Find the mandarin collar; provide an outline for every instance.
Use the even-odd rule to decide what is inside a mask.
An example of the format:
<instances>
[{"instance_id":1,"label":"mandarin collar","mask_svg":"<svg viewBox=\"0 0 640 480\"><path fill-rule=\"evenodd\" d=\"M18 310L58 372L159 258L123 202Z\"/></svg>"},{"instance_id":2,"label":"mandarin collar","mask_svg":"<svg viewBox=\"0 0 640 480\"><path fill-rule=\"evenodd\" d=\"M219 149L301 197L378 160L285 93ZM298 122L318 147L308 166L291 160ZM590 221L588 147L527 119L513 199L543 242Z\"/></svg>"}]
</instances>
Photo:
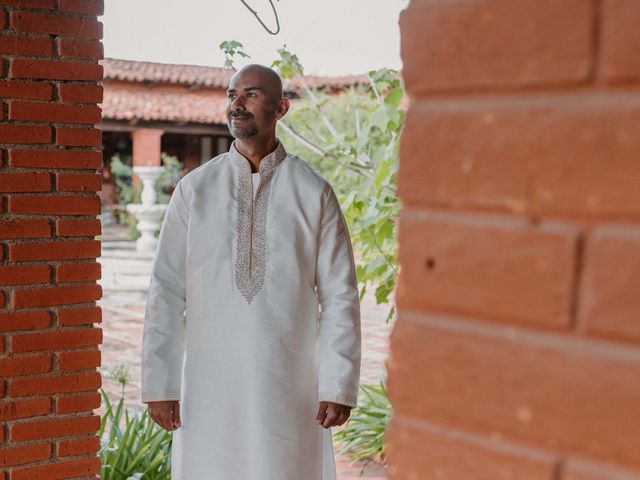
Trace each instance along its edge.
<instances>
[{"instance_id":1,"label":"mandarin collar","mask_svg":"<svg viewBox=\"0 0 640 480\"><path fill-rule=\"evenodd\" d=\"M276 139L277 145L275 150L268 154L260 161L258 170L261 176L268 176L272 174L277 166L286 158L287 153L283 144L277 137ZM233 164L239 168L251 170L250 164L249 160L240 153L235 146L236 140L234 140L231 145L229 151L229 155Z\"/></svg>"}]
</instances>

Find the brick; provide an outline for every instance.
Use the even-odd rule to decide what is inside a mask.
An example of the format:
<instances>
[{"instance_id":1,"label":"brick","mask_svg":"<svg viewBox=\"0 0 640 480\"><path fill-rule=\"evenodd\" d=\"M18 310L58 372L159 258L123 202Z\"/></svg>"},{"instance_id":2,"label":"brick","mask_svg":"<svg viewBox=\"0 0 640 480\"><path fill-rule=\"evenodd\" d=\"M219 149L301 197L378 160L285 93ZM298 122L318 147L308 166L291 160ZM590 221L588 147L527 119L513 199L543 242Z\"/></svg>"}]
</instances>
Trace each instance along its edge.
<instances>
[{"instance_id":1,"label":"brick","mask_svg":"<svg viewBox=\"0 0 640 480\"><path fill-rule=\"evenodd\" d=\"M631 471L629 470L623 470L610 466L587 461L583 459L569 459L563 466L563 471L562 480L640 480L640 470Z\"/></svg>"},{"instance_id":2,"label":"brick","mask_svg":"<svg viewBox=\"0 0 640 480\"><path fill-rule=\"evenodd\" d=\"M51 227L48 219L34 219L32 220L0 220L0 238L6 239L17 238L24 239L28 238L51 237Z\"/></svg>"},{"instance_id":3,"label":"brick","mask_svg":"<svg viewBox=\"0 0 640 480\"><path fill-rule=\"evenodd\" d=\"M19 35L15 32L8 34L0 34L0 54L8 55L41 56L50 56L53 52L51 39L44 37L31 37Z\"/></svg>"},{"instance_id":4,"label":"brick","mask_svg":"<svg viewBox=\"0 0 640 480\"><path fill-rule=\"evenodd\" d=\"M100 366L101 362L101 351L96 349L97 350L86 350L62 352L56 353L57 359L57 367L59 371L70 371L95 368Z\"/></svg>"},{"instance_id":5,"label":"brick","mask_svg":"<svg viewBox=\"0 0 640 480\"><path fill-rule=\"evenodd\" d=\"M36 8L51 9L55 8L53 0L3 0L3 5L12 6L22 8Z\"/></svg>"},{"instance_id":6,"label":"brick","mask_svg":"<svg viewBox=\"0 0 640 480\"><path fill-rule=\"evenodd\" d=\"M101 228L101 224L99 219L60 219L56 221L56 235L63 237L86 236L93 236L100 235L102 231Z\"/></svg>"},{"instance_id":7,"label":"brick","mask_svg":"<svg viewBox=\"0 0 640 480\"><path fill-rule=\"evenodd\" d=\"M591 71L594 8L593 2L582 0L568 0L560 3L554 0L520 1L515 4L510 0L482 0L471 2L415 2L400 14L400 25L402 32L401 46L403 61L403 75L408 92L413 95L442 90L465 90L477 88L518 88L537 85L571 85L586 81Z\"/></svg>"},{"instance_id":8,"label":"brick","mask_svg":"<svg viewBox=\"0 0 640 480\"><path fill-rule=\"evenodd\" d=\"M418 478L457 480L552 480L556 480L557 459L551 454L491 438L448 429L422 422L411 422L401 417L394 417L387 431L388 447L386 452L389 463L387 469L389 480ZM415 445L420 445L420 455L415 455Z\"/></svg>"},{"instance_id":9,"label":"brick","mask_svg":"<svg viewBox=\"0 0 640 480\"><path fill-rule=\"evenodd\" d=\"M83 347L87 347L97 345L102 342L102 329L98 328L86 328L73 330L66 329L61 331L18 334L13 335L10 340L10 351L14 353L51 350L65 349Z\"/></svg>"},{"instance_id":10,"label":"brick","mask_svg":"<svg viewBox=\"0 0 640 480\"><path fill-rule=\"evenodd\" d=\"M92 192L100 191L102 187L102 176L99 174L84 174L74 173L70 174L60 173L56 175L56 189L59 191L73 191L85 192L87 191Z\"/></svg>"},{"instance_id":11,"label":"brick","mask_svg":"<svg viewBox=\"0 0 640 480\"><path fill-rule=\"evenodd\" d=\"M54 122L78 124L98 124L101 120L101 109L96 106L73 105L27 102L11 102L9 106L9 119L14 120L27 120L47 122ZM49 137L46 141L51 141Z\"/></svg>"},{"instance_id":12,"label":"brick","mask_svg":"<svg viewBox=\"0 0 640 480\"><path fill-rule=\"evenodd\" d=\"M68 392L93 391L101 387L101 377L99 372L91 372L80 374L46 376L34 378L14 378L9 380L9 396L14 397L59 393ZM17 438L11 436L12 440L17 440L37 438L44 438L46 437Z\"/></svg>"},{"instance_id":13,"label":"brick","mask_svg":"<svg viewBox=\"0 0 640 480\"><path fill-rule=\"evenodd\" d=\"M84 286L75 286L43 288L15 291L13 297L12 308L21 308L45 306L64 305L91 302L99 300L103 294L100 285L86 285Z\"/></svg>"},{"instance_id":14,"label":"brick","mask_svg":"<svg viewBox=\"0 0 640 480\"><path fill-rule=\"evenodd\" d=\"M13 420L23 418L27 418L45 415L51 413L51 399L42 397L18 401L0 402L0 420L4 421L9 420Z\"/></svg>"},{"instance_id":15,"label":"brick","mask_svg":"<svg viewBox=\"0 0 640 480\"><path fill-rule=\"evenodd\" d=\"M36 439L93 433L97 431L99 427L99 415L49 420L43 420L15 423L10 428L10 440L15 441L36 440Z\"/></svg>"},{"instance_id":16,"label":"brick","mask_svg":"<svg viewBox=\"0 0 640 480\"><path fill-rule=\"evenodd\" d=\"M52 96L52 87L49 83L31 82L12 80L0 80L0 97L7 99L14 98L44 100L51 100Z\"/></svg>"},{"instance_id":17,"label":"brick","mask_svg":"<svg viewBox=\"0 0 640 480\"><path fill-rule=\"evenodd\" d=\"M99 16L104 14L104 0L60 0L59 5L60 11Z\"/></svg>"},{"instance_id":18,"label":"brick","mask_svg":"<svg viewBox=\"0 0 640 480\"><path fill-rule=\"evenodd\" d=\"M5 467L24 464L31 463L51 458L52 450L50 443L39 443L35 444L32 444L0 449L0 467Z\"/></svg>"},{"instance_id":19,"label":"brick","mask_svg":"<svg viewBox=\"0 0 640 480\"><path fill-rule=\"evenodd\" d=\"M63 57L71 57L95 60L100 60L104 58L103 44L99 41L73 38L60 38L58 41L60 55Z\"/></svg>"},{"instance_id":20,"label":"brick","mask_svg":"<svg viewBox=\"0 0 640 480\"><path fill-rule=\"evenodd\" d=\"M625 340L640 341L640 323L637 316L640 311L640 236L640 229L622 226L607 226L597 228L586 242L584 274L580 296L579 323L587 333Z\"/></svg>"},{"instance_id":21,"label":"brick","mask_svg":"<svg viewBox=\"0 0 640 480\"><path fill-rule=\"evenodd\" d=\"M460 104L458 109L449 109L437 102L415 105L408 114L401 141L401 158L408 160L400 163L398 178L398 192L405 205L440 206L455 208L473 208L520 213L531 208L528 189L533 175L532 163L535 152L527 148L518 148L526 133L516 127L509 128L514 123L513 114L496 115L496 111L503 112L498 102L493 109L476 107L473 103ZM527 107L523 107L522 117L526 116Z\"/></svg>"},{"instance_id":22,"label":"brick","mask_svg":"<svg viewBox=\"0 0 640 480\"><path fill-rule=\"evenodd\" d=\"M601 21L599 41L600 43L598 75L601 80L612 83L635 81L640 80L640 58L637 53L640 49L640 32L637 27L640 22L640 4L635 0L603 0L601 5L600 16Z\"/></svg>"},{"instance_id":23,"label":"brick","mask_svg":"<svg viewBox=\"0 0 640 480\"><path fill-rule=\"evenodd\" d=\"M72 456L77 456L97 453L100 448L100 438L96 436L91 436L93 437L86 438L63 440L57 442L57 451L59 457Z\"/></svg>"},{"instance_id":24,"label":"brick","mask_svg":"<svg viewBox=\"0 0 640 480\"><path fill-rule=\"evenodd\" d=\"M65 461L57 461L56 463L18 468L11 469L11 480L23 480L50 479L80 477L86 477L90 475L97 474L100 470L100 458L96 457L94 458L80 459L76 459Z\"/></svg>"},{"instance_id":25,"label":"brick","mask_svg":"<svg viewBox=\"0 0 640 480\"><path fill-rule=\"evenodd\" d=\"M640 175L640 94L619 91L609 93L589 92L472 98L465 100L434 100L413 105L402 139L401 156L405 161L401 163L398 176L398 191L403 204L512 212L520 214L555 216L575 215L588 217L637 218L640 214L640 192L636 180Z\"/></svg>"},{"instance_id":26,"label":"brick","mask_svg":"<svg viewBox=\"0 0 640 480\"><path fill-rule=\"evenodd\" d=\"M100 307L96 306L94 307L61 308L58 312L57 316L58 320L58 326L71 326L84 325L96 323L101 323L102 319L102 311Z\"/></svg>"},{"instance_id":27,"label":"brick","mask_svg":"<svg viewBox=\"0 0 640 480\"><path fill-rule=\"evenodd\" d=\"M492 320L514 322L556 328L566 328L570 325L573 292L576 233L570 229L553 226L530 227L525 221L496 216L452 215L429 211L415 211L405 210L401 216L399 234L400 242L399 257L404 273L399 279L397 298L399 306L475 316Z\"/></svg>"},{"instance_id":28,"label":"brick","mask_svg":"<svg viewBox=\"0 0 640 480\"><path fill-rule=\"evenodd\" d=\"M58 397L56 408L56 413L61 414L76 413L94 410L100 407L101 403L101 396L98 392L93 392L88 394L72 395L67 395Z\"/></svg>"},{"instance_id":29,"label":"brick","mask_svg":"<svg viewBox=\"0 0 640 480\"><path fill-rule=\"evenodd\" d=\"M35 167L65 169L99 169L102 165L102 153L98 151L72 150L54 150L32 149L14 149L9 152L9 165L13 167Z\"/></svg>"},{"instance_id":30,"label":"brick","mask_svg":"<svg viewBox=\"0 0 640 480\"><path fill-rule=\"evenodd\" d=\"M21 195L19 196L10 196L8 203L8 212L15 214L41 214L74 215L80 214L91 215L98 215L101 211L101 199L96 195L86 196L72 195Z\"/></svg>"},{"instance_id":31,"label":"brick","mask_svg":"<svg viewBox=\"0 0 640 480\"><path fill-rule=\"evenodd\" d=\"M73 84L62 84L59 88L59 96L62 101L68 103L101 103L103 100L103 88L101 85Z\"/></svg>"},{"instance_id":32,"label":"brick","mask_svg":"<svg viewBox=\"0 0 640 480\"><path fill-rule=\"evenodd\" d=\"M10 69L11 78L47 79L57 80L102 81L103 69L101 65L94 63L67 62L56 60L40 60L12 59Z\"/></svg>"},{"instance_id":33,"label":"brick","mask_svg":"<svg viewBox=\"0 0 640 480\"><path fill-rule=\"evenodd\" d=\"M91 263L78 263L62 264L58 265L56 272L56 282L81 282L94 281L101 278L101 264L96 262Z\"/></svg>"},{"instance_id":34,"label":"brick","mask_svg":"<svg viewBox=\"0 0 640 480\"><path fill-rule=\"evenodd\" d=\"M98 128L78 128L56 127L56 144L63 146L71 146L102 147L102 130Z\"/></svg>"},{"instance_id":35,"label":"brick","mask_svg":"<svg viewBox=\"0 0 640 480\"><path fill-rule=\"evenodd\" d=\"M50 143L52 138L51 128L47 126L23 125L0 125L0 142L12 144L33 144ZM0 178L0 186L3 182Z\"/></svg>"},{"instance_id":36,"label":"brick","mask_svg":"<svg viewBox=\"0 0 640 480\"><path fill-rule=\"evenodd\" d=\"M18 31L49 34L55 34L77 36L96 39L102 38L103 32L103 27L101 22L85 18L81 18L21 11L17 12L13 11L10 16L11 26Z\"/></svg>"},{"instance_id":37,"label":"brick","mask_svg":"<svg viewBox=\"0 0 640 480\"><path fill-rule=\"evenodd\" d=\"M34 374L47 372L51 370L51 356L48 352L44 354L24 356L10 358L0 359L0 377L10 377Z\"/></svg>"},{"instance_id":38,"label":"brick","mask_svg":"<svg viewBox=\"0 0 640 480\"><path fill-rule=\"evenodd\" d=\"M68 241L50 242L28 243L15 244L9 246L9 261L56 260L67 260L85 258L96 258L100 256L101 250L101 245L99 240L90 240L88 241Z\"/></svg>"},{"instance_id":39,"label":"brick","mask_svg":"<svg viewBox=\"0 0 640 480\"><path fill-rule=\"evenodd\" d=\"M51 314L47 311L28 311L24 312L14 312L0 313L0 331L5 332L45 328L50 326L51 322Z\"/></svg>"},{"instance_id":40,"label":"brick","mask_svg":"<svg viewBox=\"0 0 640 480\"><path fill-rule=\"evenodd\" d=\"M50 173L30 172L11 172L9 173L0 173L0 192L46 192L51 191L52 185Z\"/></svg>"},{"instance_id":41,"label":"brick","mask_svg":"<svg viewBox=\"0 0 640 480\"><path fill-rule=\"evenodd\" d=\"M0 285L23 285L43 283L48 283L51 279L51 267L48 265L8 265L6 266L0 266Z\"/></svg>"},{"instance_id":42,"label":"brick","mask_svg":"<svg viewBox=\"0 0 640 480\"><path fill-rule=\"evenodd\" d=\"M459 318L417 314L399 309L399 317L391 336L391 358L389 362L389 392L395 413L445 427L526 444L532 448L551 449L561 456L580 456L622 465L640 466L637 449L640 439L640 392L636 381L640 372L640 353L637 349L581 338L467 321ZM420 381L397 381L415 377L419 371Z\"/></svg>"}]
</instances>

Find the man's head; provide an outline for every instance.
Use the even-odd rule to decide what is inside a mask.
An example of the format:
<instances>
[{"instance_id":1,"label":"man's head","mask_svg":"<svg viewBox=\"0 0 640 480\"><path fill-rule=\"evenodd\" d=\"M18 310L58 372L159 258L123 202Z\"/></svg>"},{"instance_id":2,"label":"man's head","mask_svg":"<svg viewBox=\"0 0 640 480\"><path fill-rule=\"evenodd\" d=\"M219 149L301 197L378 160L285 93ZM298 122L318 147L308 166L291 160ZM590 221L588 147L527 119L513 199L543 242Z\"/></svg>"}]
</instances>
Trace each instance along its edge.
<instances>
[{"instance_id":1,"label":"man's head","mask_svg":"<svg viewBox=\"0 0 640 480\"><path fill-rule=\"evenodd\" d=\"M283 98L282 81L277 73L266 66L256 64L252 64L244 67L235 73L230 81L227 93L226 113L228 126L232 136L236 138L245 139L256 136L275 136L276 122L285 115L289 108L289 99Z\"/></svg>"}]
</instances>

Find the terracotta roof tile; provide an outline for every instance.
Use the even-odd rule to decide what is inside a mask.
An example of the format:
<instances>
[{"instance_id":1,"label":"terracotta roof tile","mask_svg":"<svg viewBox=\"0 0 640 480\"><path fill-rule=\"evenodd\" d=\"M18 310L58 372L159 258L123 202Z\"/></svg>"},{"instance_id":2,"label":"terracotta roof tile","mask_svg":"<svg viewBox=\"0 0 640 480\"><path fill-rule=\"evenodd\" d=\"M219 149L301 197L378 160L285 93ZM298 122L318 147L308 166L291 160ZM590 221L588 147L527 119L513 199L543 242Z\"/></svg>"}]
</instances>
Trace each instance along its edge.
<instances>
[{"instance_id":1,"label":"terracotta roof tile","mask_svg":"<svg viewBox=\"0 0 640 480\"><path fill-rule=\"evenodd\" d=\"M103 111L102 115L104 119L119 120L131 120L179 122L210 124L226 124L225 109L226 98L222 96L187 91L183 92L174 92L156 91L152 89L144 91L123 88L113 89L106 87L104 92Z\"/></svg>"},{"instance_id":2,"label":"terracotta roof tile","mask_svg":"<svg viewBox=\"0 0 640 480\"><path fill-rule=\"evenodd\" d=\"M159 121L210 124L226 124L225 109L226 96L224 92L233 73L231 70L215 67L171 64L106 58L101 61L104 68L104 99L102 105L102 118L113 120L124 120ZM304 78L310 87L340 88L349 85L369 82L366 75L354 76L326 77L314 76ZM294 91L300 88L299 81L285 81L285 90ZM190 90L189 86L199 86L204 88ZM124 83L112 83L107 80L118 80Z\"/></svg>"},{"instance_id":3,"label":"terracotta roof tile","mask_svg":"<svg viewBox=\"0 0 640 480\"><path fill-rule=\"evenodd\" d=\"M104 79L109 80L118 80L134 82L149 82L205 86L203 87L226 88L230 79L233 74L232 70L217 67L177 64L173 64L105 58L100 62L104 68ZM354 84L368 83L367 75L335 76L306 76L305 80L309 86L318 88L323 87L338 88ZM296 90L301 87L299 81L295 79L284 81L285 90Z\"/></svg>"}]
</instances>

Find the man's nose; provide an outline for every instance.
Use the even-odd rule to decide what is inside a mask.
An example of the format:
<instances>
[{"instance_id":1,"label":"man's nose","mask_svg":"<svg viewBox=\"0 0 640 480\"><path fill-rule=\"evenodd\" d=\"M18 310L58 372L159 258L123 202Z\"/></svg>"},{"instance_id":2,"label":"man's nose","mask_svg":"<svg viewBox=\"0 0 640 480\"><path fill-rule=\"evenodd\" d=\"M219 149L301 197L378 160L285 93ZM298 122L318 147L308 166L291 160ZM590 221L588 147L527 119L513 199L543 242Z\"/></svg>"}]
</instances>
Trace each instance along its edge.
<instances>
[{"instance_id":1,"label":"man's nose","mask_svg":"<svg viewBox=\"0 0 640 480\"><path fill-rule=\"evenodd\" d=\"M234 98L230 105L230 109L233 111L238 109L240 110L244 110L245 106L243 101L239 95Z\"/></svg>"}]
</instances>

